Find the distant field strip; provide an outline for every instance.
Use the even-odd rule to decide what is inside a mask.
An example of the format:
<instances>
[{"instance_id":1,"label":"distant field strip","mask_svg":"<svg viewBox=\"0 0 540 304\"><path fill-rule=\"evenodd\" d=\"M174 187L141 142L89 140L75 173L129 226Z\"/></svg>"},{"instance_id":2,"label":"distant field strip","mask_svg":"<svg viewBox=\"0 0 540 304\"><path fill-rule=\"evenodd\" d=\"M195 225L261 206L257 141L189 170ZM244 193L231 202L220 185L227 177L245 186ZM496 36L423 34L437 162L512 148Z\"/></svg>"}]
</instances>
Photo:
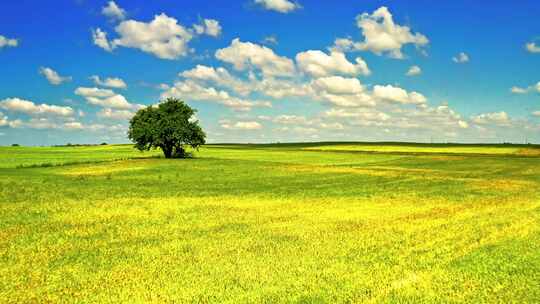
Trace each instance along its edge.
<instances>
[{"instance_id":1,"label":"distant field strip","mask_svg":"<svg viewBox=\"0 0 540 304\"><path fill-rule=\"evenodd\" d=\"M499 146L445 146L441 147L435 146L417 146L395 145L360 145L335 145L307 147L302 149L308 150L325 151L378 152L383 153L405 153L458 154L471 154L494 155L529 155L540 156L540 148L503 147Z\"/></svg>"}]
</instances>

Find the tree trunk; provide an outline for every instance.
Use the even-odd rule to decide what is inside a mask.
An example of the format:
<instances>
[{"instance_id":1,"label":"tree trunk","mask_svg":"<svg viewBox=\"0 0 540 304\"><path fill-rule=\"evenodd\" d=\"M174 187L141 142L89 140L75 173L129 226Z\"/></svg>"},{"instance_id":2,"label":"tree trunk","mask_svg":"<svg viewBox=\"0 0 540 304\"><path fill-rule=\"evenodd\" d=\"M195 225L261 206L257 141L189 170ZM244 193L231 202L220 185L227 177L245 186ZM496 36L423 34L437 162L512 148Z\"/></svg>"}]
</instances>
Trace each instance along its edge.
<instances>
[{"instance_id":1,"label":"tree trunk","mask_svg":"<svg viewBox=\"0 0 540 304\"><path fill-rule=\"evenodd\" d=\"M181 158L185 157L185 152L182 146L177 146L179 147L176 147L175 153L176 157L181 157Z\"/></svg>"},{"instance_id":2,"label":"tree trunk","mask_svg":"<svg viewBox=\"0 0 540 304\"><path fill-rule=\"evenodd\" d=\"M165 158L171 158L173 150L173 147L171 146L165 146L165 145L161 147L165 156Z\"/></svg>"}]
</instances>

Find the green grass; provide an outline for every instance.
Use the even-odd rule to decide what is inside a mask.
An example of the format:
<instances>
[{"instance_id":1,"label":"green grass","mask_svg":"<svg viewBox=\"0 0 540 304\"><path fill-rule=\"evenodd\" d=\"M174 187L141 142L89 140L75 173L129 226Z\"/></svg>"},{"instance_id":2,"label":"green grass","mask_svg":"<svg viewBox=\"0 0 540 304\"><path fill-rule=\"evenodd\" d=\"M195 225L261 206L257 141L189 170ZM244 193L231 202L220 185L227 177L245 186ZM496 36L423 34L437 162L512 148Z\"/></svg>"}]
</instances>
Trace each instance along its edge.
<instances>
[{"instance_id":1,"label":"green grass","mask_svg":"<svg viewBox=\"0 0 540 304\"><path fill-rule=\"evenodd\" d=\"M70 147L66 146L58 147L0 147L0 168L33 167L47 167L66 164L91 163L102 161L123 160L127 159L140 158L159 156L161 153L156 151L144 153L134 149L129 145L108 145L106 146L82 146Z\"/></svg>"},{"instance_id":2,"label":"green grass","mask_svg":"<svg viewBox=\"0 0 540 304\"><path fill-rule=\"evenodd\" d=\"M127 146L52 148L0 148L0 302L58 302L303 303L537 303L540 295L540 159L532 153L519 154L523 147L485 146L481 152L462 152L463 147L441 151L424 145L416 147L424 153L391 150L372 153L328 149L329 144L276 145L209 145L198 151L196 159L170 160L152 157L158 152L140 153Z\"/></svg>"},{"instance_id":3,"label":"green grass","mask_svg":"<svg viewBox=\"0 0 540 304\"><path fill-rule=\"evenodd\" d=\"M430 154L434 153L443 154L467 154L490 155L529 155L540 156L540 147L535 146L517 145L460 145L422 144L375 144L360 143L356 144L343 144L321 145L303 148L308 150L329 151L347 151L390 153L401 154Z\"/></svg>"}]
</instances>

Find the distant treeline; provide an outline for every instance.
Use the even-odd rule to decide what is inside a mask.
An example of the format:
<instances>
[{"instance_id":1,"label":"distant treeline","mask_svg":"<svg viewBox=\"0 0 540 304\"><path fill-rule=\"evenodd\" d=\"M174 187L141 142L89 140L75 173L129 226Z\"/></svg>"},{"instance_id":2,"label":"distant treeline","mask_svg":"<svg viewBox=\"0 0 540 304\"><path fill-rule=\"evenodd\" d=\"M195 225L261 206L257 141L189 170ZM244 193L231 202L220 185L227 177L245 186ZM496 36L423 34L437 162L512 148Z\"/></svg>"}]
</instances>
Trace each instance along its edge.
<instances>
[{"instance_id":1,"label":"distant treeline","mask_svg":"<svg viewBox=\"0 0 540 304\"><path fill-rule=\"evenodd\" d=\"M64 145L54 145L51 147L81 147L96 146L100 146L109 145L105 142L98 144L76 144L68 143Z\"/></svg>"}]
</instances>

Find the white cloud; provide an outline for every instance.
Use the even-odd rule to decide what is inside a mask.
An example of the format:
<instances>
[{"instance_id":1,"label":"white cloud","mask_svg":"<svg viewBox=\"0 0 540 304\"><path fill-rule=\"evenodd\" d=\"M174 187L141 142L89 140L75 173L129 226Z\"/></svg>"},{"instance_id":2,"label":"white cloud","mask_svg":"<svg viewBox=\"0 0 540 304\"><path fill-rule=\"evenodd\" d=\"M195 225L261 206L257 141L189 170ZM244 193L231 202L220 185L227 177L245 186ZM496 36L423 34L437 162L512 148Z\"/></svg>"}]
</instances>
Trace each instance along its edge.
<instances>
[{"instance_id":1,"label":"white cloud","mask_svg":"<svg viewBox=\"0 0 540 304\"><path fill-rule=\"evenodd\" d=\"M0 127L3 126L7 126L9 122L7 115L6 117L1 111L0 113Z\"/></svg>"},{"instance_id":2,"label":"white cloud","mask_svg":"<svg viewBox=\"0 0 540 304\"><path fill-rule=\"evenodd\" d=\"M116 120L127 120L131 119L134 115L135 113L131 111L127 110L116 110L108 108L105 108L100 111L97 114L98 117Z\"/></svg>"},{"instance_id":3,"label":"white cloud","mask_svg":"<svg viewBox=\"0 0 540 304\"><path fill-rule=\"evenodd\" d=\"M539 111L535 111L531 114L534 116L540 117L540 110Z\"/></svg>"},{"instance_id":4,"label":"white cloud","mask_svg":"<svg viewBox=\"0 0 540 304\"><path fill-rule=\"evenodd\" d=\"M4 48L5 47L17 47L18 45L18 40L16 39L11 39L4 36L0 35L0 49Z\"/></svg>"},{"instance_id":5,"label":"white cloud","mask_svg":"<svg viewBox=\"0 0 540 304\"><path fill-rule=\"evenodd\" d=\"M383 86L379 85L375 85L373 91L373 96L379 99L391 102L395 102L403 104L412 104L421 105L426 103L427 99L421 94L417 92L408 92L401 88L390 85Z\"/></svg>"},{"instance_id":6,"label":"white cloud","mask_svg":"<svg viewBox=\"0 0 540 304\"><path fill-rule=\"evenodd\" d=\"M469 57L466 53L462 52L461 51L458 55L453 57L452 60L456 63L465 63L469 62Z\"/></svg>"},{"instance_id":7,"label":"white cloud","mask_svg":"<svg viewBox=\"0 0 540 304\"><path fill-rule=\"evenodd\" d=\"M331 76L329 77L325 77L319 78L313 81L313 86L320 91L324 91L328 93L341 95L344 94L357 94L365 91L359 80L355 78L346 78L339 76Z\"/></svg>"},{"instance_id":8,"label":"white cloud","mask_svg":"<svg viewBox=\"0 0 540 304\"><path fill-rule=\"evenodd\" d=\"M112 52L112 50L116 47L110 43L107 37L107 33L103 31L99 28L95 29L97 30L92 30L92 33L93 43L108 52Z\"/></svg>"},{"instance_id":9,"label":"white cloud","mask_svg":"<svg viewBox=\"0 0 540 304\"><path fill-rule=\"evenodd\" d=\"M344 125L338 122L330 123L321 122L319 125L320 128L328 130L341 130L345 129Z\"/></svg>"},{"instance_id":10,"label":"white cloud","mask_svg":"<svg viewBox=\"0 0 540 304\"><path fill-rule=\"evenodd\" d=\"M108 89L80 87L75 90L75 94L84 97L88 103L106 108L123 109L139 109L144 107L144 105L130 103L123 95L117 94L113 91Z\"/></svg>"},{"instance_id":11,"label":"white cloud","mask_svg":"<svg viewBox=\"0 0 540 304\"><path fill-rule=\"evenodd\" d=\"M162 59L175 59L188 54L189 50L188 43L193 37L192 33L182 25L178 24L177 20L162 13L161 15L156 15L152 21L148 23L132 20L122 21L114 30L119 34L119 38L112 40L113 47L121 46L129 48L135 48L154 55Z\"/></svg>"},{"instance_id":12,"label":"white cloud","mask_svg":"<svg viewBox=\"0 0 540 304\"><path fill-rule=\"evenodd\" d=\"M247 111L254 107L271 107L271 103L264 101L252 101L232 96L228 92L214 88L214 87L202 85L192 80L188 80L176 82L173 87L170 88L162 94L162 98L175 97L186 100L205 101L218 103L239 111Z\"/></svg>"},{"instance_id":13,"label":"white cloud","mask_svg":"<svg viewBox=\"0 0 540 304\"><path fill-rule=\"evenodd\" d=\"M288 13L293 11L301 7L300 5L294 2L287 0L255 0L255 3L260 5L266 9L276 11L282 13Z\"/></svg>"},{"instance_id":14,"label":"white cloud","mask_svg":"<svg viewBox=\"0 0 540 304\"><path fill-rule=\"evenodd\" d=\"M335 51L331 51L330 55L318 50L308 50L310 51L301 52L296 55L296 59L299 69L308 74L315 77L319 77L333 75L337 74L342 75L354 76L359 75L370 75L370 71L366 63L362 58L358 57L355 60L356 64L349 62L343 53Z\"/></svg>"},{"instance_id":15,"label":"white cloud","mask_svg":"<svg viewBox=\"0 0 540 304\"><path fill-rule=\"evenodd\" d=\"M535 42L530 42L525 45L526 50L531 53L540 53L540 46L537 46Z\"/></svg>"},{"instance_id":16,"label":"white cloud","mask_svg":"<svg viewBox=\"0 0 540 304\"><path fill-rule=\"evenodd\" d=\"M87 102L91 104L103 107L122 109L129 109L133 107L133 105L129 103L125 97L119 94L110 97L104 98L90 97L86 97Z\"/></svg>"},{"instance_id":17,"label":"white cloud","mask_svg":"<svg viewBox=\"0 0 540 304\"><path fill-rule=\"evenodd\" d=\"M427 37L420 33L412 33L408 26L402 26L395 23L392 16L387 7L383 6L376 10L371 15L368 13L364 13L356 17L357 26L361 29L365 40L362 42L354 42L349 39L341 38L336 40L335 49L350 50L363 50L370 51L378 55L385 54L393 58L402 59L404 56L401 50L404 45L409 44L413 44L418 48L426 45L430 42Z\"/></svg>"},{"instance_id":18,"label":"white cloud","mask_svg":"<svg viewBox=\"0 0 540 304\"><path fill-rule=\"evenodd\" d=\"M54 129L58 128L58 124L46 118L33 118L25 122L19 119L10 122L9 126L12 128L21 128L42 129Z\"/></svg>"},{"instance_id":19,"label":"white cloud","mask_svg":"<svg viewBox=\"0 0 540 304\"><path fill-rule=\"evenodd\" d=\"M276 55L270 48L249 42L243 42L236 38L231 42L230 46L216 51L215 55L217 59L232 64L235 69L240 71L254 68L258 69L266 76L290 76L294 74L295 68L293 61L289 58Z\"/></svg>"},{"instance_id":20,"label":"white cloud","mask_svg":"<svg viewBox=\"0 0 540 304\"><path fill-rule=\"evenodd\" d=\"M540 93L540 82L537 83L529 86L525 88L515 86L510 89L511 92L515 94L527 94L527 93L536 91L536 92Z\"/></svg>"},{"instance_id":21,"label":"white cloud","mask_svg":"<svg viewBox=\"0 0 540 304\"><path fill-rule=\"evenodd\" d=\"M80 87L76 89L75 94L80 96L87 97L94 97L101 98L110 97L115 95L114 91L108 89L92 88L82 87Z\"/></svg>"},{"instance_id":22,"label":"white cloud","mask_svg":"<svg viewBox=\"0 0 540 304\"><path fill-rule=\"evenodd\" d=\"M69 130L80 130L84 128L83 124L79 122L68 122L63 124L63 128Z\"/></svg>"},{"instance_id":23,"label":"white cloud","mask_svg":"<svg viewBox=\"0 0 540 304\"><path fill-rule=\"evenodd\" d=\"M96 84L96 85L106 87L121 89L126 89L127 85L122 79L114 77L109 77L103 80L101 80L99 76L95 75L94 75L89 78Z\"/></svg>"},{"instance_id":24,"label":"white cloud","mask_svg":"<svg viewBox=\"0 0 540 304\"><path fill-rule=\"evenodd\" d=\"M286 127L285 128L281 128L282 131L292 131L296 133L302 134L306 134L308 135L313 134L318 132L318 130L317 129L312 127L307 127L297 126L291 129L290 129Z\"/></svg>"},{"instance_id":25,"label":"white cloud","mask_svg":"<svg viewBox=\"0 0 540 304\"><path fill-rule=\"evenodd\" d=\"M281 124L306 125L310 125L313 123L304 116L294 115L288 115L284 114L282 115L277 116L271 120L273 121L273 122Z\"/></svg>"},{"instance_id":26,"label":"white cloud","mask_svg":"<svg viewBox=\"0 0 540 304\"><path fill-rule=\"evenodd\" d=\"M31 115L43 115L62 116L64 117L71 116L75 113L71 107L69 107L45 104L35 104L34 102L22 99L16 98L8 98L0 101L0 108L12 112L17 112L26 114Z\"/></svg>"},{"instance_id":27,"label":"white cloud","mask_svg":"<svg viewBox=\"0 0 540 304\"><path fill-rule=\"evenodd\" d=\"M24 121L20 119L13 120L8 123L8 126L12 128L26 128L42 130L51 129L55 129L65 131L83 130L84 126L81 122L73 121L67 121L69 122L61 121L56 121L49 118L45 118L41 117L42 118L32 118L28 120Z\"/></svg>"},{"instance_id":28,"label":"white cloud","mask_svg":"<svg viewBox=\"0 0 540 304\"><path fill-rule=\"evenodd\" d=\"M525 94L529 92L529 88L523 88L515 86L513 87L512 87L510 91L515 94Z\"/></svg>"},{"instance_id":29,"label":"white cloud","mask_svg":"<svg viewBox=\"0 0 540 304\"><path fill-rule=\"evenodd\" d=\"M155 15L153 20L149 22L144 22L133 20L125 20L114 28L119 37L111 40L107 39L107 33L98 28L92 31L93 43L105 50L110 52L118 47L134 48L154 55L159 58L171 60L188 55L192 50L188 44L193 38L196 35L204 34L215 37L220 35L222 28L217 20L209 19L204 19L201 24L193 26L193 29L184 27L177 20L163 13L159 15Z\"/></svg>"},{"instance_id":30,"label":"white cloud","mask_svg":"<svg viewBox=\"0 0 540 304\"><path fill-rule=\"evenodd\" d=\"M43 75L48 81L50 84L55 85L59 85L63 83L64 82L71 81L72 77L66 77L60 76L57 72L52 69L48 67L41 67L39 71L39 73Z\"/></svg>"},{"instance_id":31,"label":"white cloud","mask_svg":"<svg viewBox=\"0 0 540 304\"><path fill-rule=\"evenodd\" d=\"M113 1L109 1L107 6L103 7L102 10L102 14L113 20L124 20L126 17L126 11L120 7Z\"/></svg>"},{"instance_id":32,"label":"white cloud","mask_svg":"<svg viewBox=\"0 0 540 304\"><path fill-rule=\"evenodd\" d=\"M213 19L203 19L201 23L201 24L192 25L196 33L200 35L205 34L214 37L216 37L220 35L222 31L222 28L218 21Z\"/></svg>"},{"instance_id":33,"label":"white cloud","mask_svg":"<svg viewBox=\"0 0 540 304\"><path fill-rule=\"evenodd\" d=\"M313 89L311 85L307 83L303 83L290 80L278 79L270 77L271 78L265 78L261 80L253 79L250 83L254 91L258 92L267 96L277 99L281 99L287 97L309 97L313 96Z\"/></svg>"},{"instance_id":34,"label":"white cloud","mask_svg":"<svg viewBox=\"0 0 540 304\"><path fill-rule=\"evenodd\" d=\"M475 122L474 123L483 125L488 124L492 124L500 126L509 126L511 125L511 121L507 113L503 111L499 112L487 113L480 114L476 116L471 117L471 121Z\"/></svg>"},{"instance_id":35,"label":"white cloud","mask_svg":"<svg viewBox=\"0 0 540 304\"><path fill-rule=\"evenodd\" d=\"M415 134L428 131L438 134L457 132L465 130L469 128L469 123L453 110L445 103L436 107L416 107L412 108L408 107L400 107L400 104L392 104L383 108L388 112L384 112L376 108L334 108L327 111L322 115L327 118L333 120L338 120L342 123L345 122L350 126L363 128L370 127L377 128L372 131L382 130L386 133L392 132L397 135L396 130L416 129Z\"/></svg>"},{"instance_id":36,"label":"white cloud","mask_svg":"<svg viewBox=\"0 0 540 304\"><path fill-rule=\"evenodd\" d=\"M416 76L421 74L422 72L421 68L418 66L414 65L410 67L406 74L408 76Z\"/></svg>"},{"instance_id":37,"label":"white cloud","mask_svg":"<svg viewBox=\"0 0 540 304\"><path fill-rule=\"evenodd\" d=\"M261 42L265 44L278 45L278 40L276 36L274 35L269 35L271 36L264 37L262 41Z\"/></svg>"},{"instance_id":38,"label":"white cloud","mask_svg":"<svg viewBox=\"0 0 540 304\"><path fill-rule=\"evenodd\" d=\"M339 76L332 76L328 77L323 77L315 80L310 84L315 92L311 98L327 101L337 106L346 107L370 107L375 105L375 102L371 96L366 92L358 79L354 78L347 78Z\"/></svg>"},{"instance_id":39,"label":"white cloud","mask_svg":"<svg viewBox=\"0 0 540 304\"><path fill-rule=\"evenodd\" d=\"M373 119L382 120L386 120L391 117L382 112L378 112L377 110L364 108L362 109L352 109L336 108L332 108L323 113L328 117L344 118L351 117L357 117Z\"/></svg>"},{"instance_id":40,"label":"white cloud","mask_svg":"<svg viewBox=\"0 0 540 304\"><path fill-rule=\"evenodd\" d=\"M197 65L196 67L190 70L183 71L179 75L185 78L194 80L200 82L204 82L213 83L221 87L230 88L235 92L243 96L249 94L252 90L251 85L232 76L225 68L221 67L215 68L202 65Z\"/></svg>"},{"instance_id":41,"label":"white cloud","mask_svg":"<svg viewBox=\"0 0 540 304\"><path fill-rule=\"evenodd\" d=\"M259 123L255 121L241 121L233 123L228 120L221 120L220 123L221 127L225 129L234 130L258 130L262 129L262 125Z\"/></svg>"}]
</instances>

